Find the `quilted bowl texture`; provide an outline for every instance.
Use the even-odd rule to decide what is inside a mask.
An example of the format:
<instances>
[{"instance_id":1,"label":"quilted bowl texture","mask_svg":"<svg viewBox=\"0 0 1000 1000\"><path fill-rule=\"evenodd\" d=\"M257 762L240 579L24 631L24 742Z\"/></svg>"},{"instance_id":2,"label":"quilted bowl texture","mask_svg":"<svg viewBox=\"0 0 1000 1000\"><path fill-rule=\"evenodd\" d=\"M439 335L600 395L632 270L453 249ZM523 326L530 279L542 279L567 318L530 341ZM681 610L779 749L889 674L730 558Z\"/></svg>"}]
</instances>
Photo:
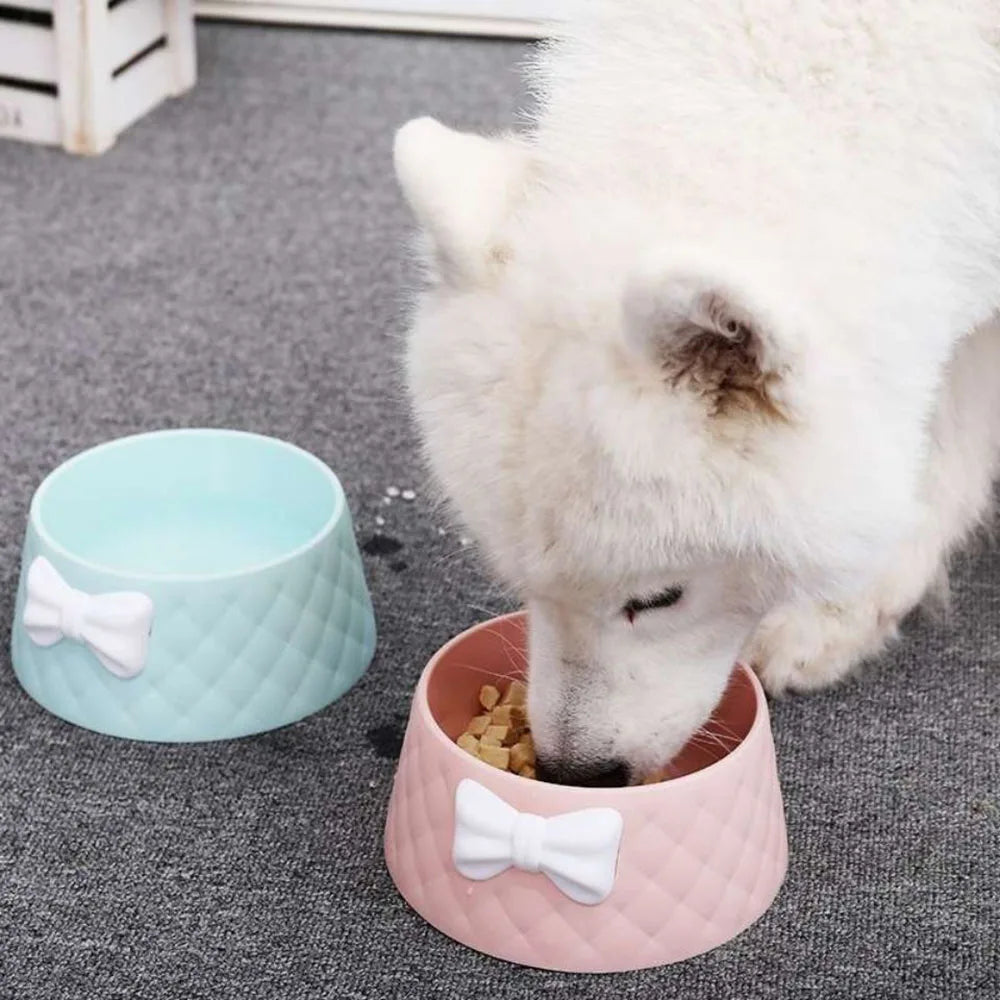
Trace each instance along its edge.
<instances>
[{"instance_id":1,"label":"quilted bowl texture","mask_svg":"<svg viewBox=\"0 0 1000 1000\"><path fill-rule=\"evenodd\" d=\"M235 431L199 429L157 432L122 439L88 450L61 466L42 483L32 501L12 632L12 660L17 677L29 695L56 715L84 727L116 736L155 741L198 741L237 737L285 725L323 708L350 688L367 668L375 647L375 622L344 493L335 475L320 460L285 442Z\"/></svg>"},{"instance_id":2,"label":"quilted bowl texture","mask_svg":"<svg viewBox=\"0 0 1000 1000\"><path fill-rule=\"evenodd\" d=\"M450 937L478 951L516 963L553 970L594 973L632 970L682 961L727 942L759 918L773 902L787 871L787 845L783 807L765 698L756 677L746 667L738 667L715 717L742 738L732 752L692 745L678 758L677 777L654 785L606 789L564 787L530 781L492 768L463 752L452 742L473 715L480 685L519 674L524 662L527 622L523 615L512 615L479 625L446 645L428 664L416 691L388 813L385 840L387 868L402 895L423 918ZM571 901L543 872L534 873L513 867L486 881L471 881L457 872L453 859L456 790L464 779L472 779L518 811L548 818L594 807L609 807L621 813L623 827L614 886L604 902L590 906Z\"/></svg>"}]
</instances>

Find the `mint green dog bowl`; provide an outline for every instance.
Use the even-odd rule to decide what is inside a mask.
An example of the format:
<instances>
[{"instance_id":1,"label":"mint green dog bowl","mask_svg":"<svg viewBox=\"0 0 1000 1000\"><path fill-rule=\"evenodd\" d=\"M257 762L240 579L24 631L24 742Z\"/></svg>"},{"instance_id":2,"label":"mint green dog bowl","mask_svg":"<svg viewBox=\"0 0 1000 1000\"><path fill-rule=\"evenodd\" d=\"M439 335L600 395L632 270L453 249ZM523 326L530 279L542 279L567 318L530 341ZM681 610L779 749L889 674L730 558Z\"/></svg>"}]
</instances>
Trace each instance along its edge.
<instances>
[{"instance_id":1,"label":"mint green dog bowl","mask_svg":"<svg viewBox=\"0 0 1000 1000\"><path fill-rule=\"evenodd\" d=\"M117 736L152 741L199 741L238 737L286 725L325 707L349 689L367 669L375 647L375 623L347 504L338 478L318 459L287 443L247 433L205 429L166 431L126 438L88 450L62 465L43 482L32 500L12 633L14 671L28 694L52 713L88 729Z\"/></svg>"}]
</instances>

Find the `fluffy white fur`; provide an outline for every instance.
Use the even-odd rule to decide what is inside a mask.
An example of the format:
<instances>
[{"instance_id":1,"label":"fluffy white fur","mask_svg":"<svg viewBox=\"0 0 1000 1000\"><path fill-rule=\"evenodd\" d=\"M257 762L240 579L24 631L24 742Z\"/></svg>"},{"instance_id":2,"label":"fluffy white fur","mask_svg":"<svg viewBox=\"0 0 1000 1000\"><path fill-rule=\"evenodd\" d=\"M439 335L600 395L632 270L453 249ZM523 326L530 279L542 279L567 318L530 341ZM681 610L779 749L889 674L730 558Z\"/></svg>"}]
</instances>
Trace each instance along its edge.
<instances>
[{"instance_id":1,"label":"fluffy white fur","mask_svg":"<svg viewBox=\"0 0 1000 1000\"><path fill-rule=\"evenodd\" d=\"M542 758L569 779L620 760L637 776L668 759L709 716L742 650L774 692L827 685L878 648L942 574L947 556L985 514L1000 448L1000 161L1000 1L990 0L610 0L572 5L580 12L532 68L541 110L525 135L487 138L458 134L428 119L411 122L396 137L397 174L429 242L430 283L418 304L407 356L412 398L434 472L500 575L532 610L530 709ZM677 584L685 590L676 606L627 616L625 604Z\"/></svg>"}]
</instances>

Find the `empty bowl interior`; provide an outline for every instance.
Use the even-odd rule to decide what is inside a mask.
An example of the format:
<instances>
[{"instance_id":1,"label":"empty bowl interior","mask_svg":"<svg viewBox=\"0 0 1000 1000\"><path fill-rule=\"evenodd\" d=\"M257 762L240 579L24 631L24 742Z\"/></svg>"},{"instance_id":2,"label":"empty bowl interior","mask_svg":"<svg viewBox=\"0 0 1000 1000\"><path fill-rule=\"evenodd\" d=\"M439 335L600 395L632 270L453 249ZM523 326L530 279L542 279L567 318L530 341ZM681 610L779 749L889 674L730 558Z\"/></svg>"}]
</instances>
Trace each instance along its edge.
<instances>
[{"instance_id":1,"label":"empty bowl interior","mask_svg":"<svg viewBox=\"0 0 1000 1000\"><path fill-rule=\"evenodd\" d=\"M464 732L469 720L479 712L478 693L484 684L494 684L501 688L515 678L524 678L527 664L527 620L525 615L514 615L486 623L458 637L441 652L429 673L426 690L429 713L451 742ZM694 773L715 764L736 749L751 731L758 710L757 695L746 667L738 666L733 672L721 701L708 722L664 768L659 778L666 780Z\"/></svg>"},{"instance_id":2,"label":"empty bowl interior","mask_svg":"<svg viewBox=\"0 0 1000 1000\"><path fill-rule=\"evenodd\" d=\"M196 430L157 433L125 439L87 451L56 470L41 486L32 511L36 527L48 542L74 558L113 572L143 576L210 576L243 572L283 558L311 542L338 516L344 499L336 477L321 462L305 452L277 440L237 432Z\"/></svg>"}]
</instances>

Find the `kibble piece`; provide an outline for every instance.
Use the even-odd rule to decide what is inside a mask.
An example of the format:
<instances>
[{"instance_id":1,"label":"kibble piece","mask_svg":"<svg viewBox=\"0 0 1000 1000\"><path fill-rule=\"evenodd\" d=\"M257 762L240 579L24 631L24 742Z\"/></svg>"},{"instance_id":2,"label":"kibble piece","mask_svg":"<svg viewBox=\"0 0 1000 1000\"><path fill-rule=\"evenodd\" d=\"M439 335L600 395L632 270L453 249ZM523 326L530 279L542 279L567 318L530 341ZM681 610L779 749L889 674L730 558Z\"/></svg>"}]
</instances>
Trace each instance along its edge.
<instances>
[{"instance_id":1,"label":"kibble piece","mask_svg":"<svg viewBox=\"0 0 1000 1000\"><path fill-rule=\"evenodd\" d=\"M526 722L526 713L523 706L501 703L492 711L492 719L493 723L498 725L519 726L523 729Z\"/></svg>"},{"instance_id":2,"label":"kibble piece","mask_svg":"<svg viewBox=\"0 0 1000 1000\"><path fill-rule=\"evenodd\" d=\"M485 733L487 728L491 725L491 717L488 715L480 715L473 718L467 726L466 732L476 737L480 737Z\"/></svg>"},{"instance_id":3,"label":"kibble piece","mask_svg":"<svg viewBox=\"0 0 1000 1000\"><path fill-rule=\"evenodd\" d=\"M507 748L489 745L481 745L479 752L480 759L484 762L492 766L501 770L507 770L509 766L510 750Z\"/></svg>"},{"instance_id":4,"label":"kibble piece","mask_svg":"<svg viewBox=\"0 0 1000 1000\"><path fill-rule=\"evenodd\" d=\"M523 740L515 744L511 749L511 767L515 772L520 773L525 766L534 766L536 761L535 751L532 745Z\"/></svg>"},{"instance_id":5,"label":"kibble piece","mask_svg":"<svg viewBox=\"0 0 1000 1000\"><path fill-rule=\"evenodd\" d=\"M505 737L502 742L502 745L512 748L519 743L525 732L519 727L510 727Z\"/></svg>"},{"instance_id":6,"label":"kibble piece","mask_svg":"<svg viewBox=\"0 0 1000 1000\"><path fill-rule=\"evenodd\" d=\"M524 682L519 680L513 680L508 687L501 700L501 705L513 705L521 707L527 705L527 688Z\"/></svg>"},{"instance_id":7,"label":"kibble piece","mask_svg":"<svg viewBox=\"0 0 1000 1000\"><path fill-rule=\"evenodd\" d=\"M500 698L500 694L496 687L490 685L486 685L481 688L479 696L479 701L482 706L487 712L491 712L496 706Z\"/></svg>"},{"instance_id":8,"label":"kibble piece","mask_svg":"<svg viewBox=\"0 0 1000 1000\"><path fill-rule=\"evenodd\" d=\"M481 742L485 745L502 746L508 734L508 727L502 726L490 725L486 730L482 737Z\"/></svg>"},{"instance_id":9,"label":"kibble piece","mask_svg":"<svg viewBox=\"0 0 1000 1000\"><path fill-rule=\"evenodd\" d=\"M511 714L511 706L502 704L502 699L500 704L494 708L491 714L492 724L499 725L511 725L512 721Z\"/></svg>"},{"instance_id":10,"label":"kibble piece","mask_svg":"<svg viewBox=\"0 0 1000 1000\"><path fill-rule=\"evenodd\" d=\"M479 741L472 735L467 733L460 736L457 741L457 745L462 749L473 756L479 756Z\"/></svg>"},{"instance_id":11,"label":"kibble piece","mask_svg":"<svg viewBox=\"0 0 1000 1000\"><path fill-rule=\"evenodd\" d=\"M516 772L522 777L531 780L537 780L536 768L531 765L526 765Z\"/></svg>"}]
</instances>

